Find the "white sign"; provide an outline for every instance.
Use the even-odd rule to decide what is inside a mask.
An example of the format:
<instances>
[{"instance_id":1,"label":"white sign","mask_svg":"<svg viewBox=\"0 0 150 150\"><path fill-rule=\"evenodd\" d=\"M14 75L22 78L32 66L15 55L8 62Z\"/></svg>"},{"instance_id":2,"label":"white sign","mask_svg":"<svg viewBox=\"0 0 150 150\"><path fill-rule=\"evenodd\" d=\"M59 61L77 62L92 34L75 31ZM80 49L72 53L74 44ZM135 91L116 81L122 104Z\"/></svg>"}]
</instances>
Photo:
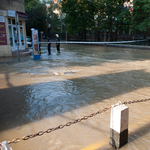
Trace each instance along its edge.
<instances>
[{"instance_id":1,"label":"white sign","mask_svg":"<svg viewBox=\"0 0 150 150\"><path fill-rule=\"evenodd\" d=\"M15 12L17 11L11 10L6 11L8 12L8 16L13 17L15 17Z\"/></svg>"},{"instance_id":2,"label":"white sign","mask_svg":"<svg viewBox=\"0 0 150 150\"><path fill-rule=\"evenodd\" d=\"M0 16L0 22L5 22L5 20L3 16Z\"/></svg>"}]
</instances>

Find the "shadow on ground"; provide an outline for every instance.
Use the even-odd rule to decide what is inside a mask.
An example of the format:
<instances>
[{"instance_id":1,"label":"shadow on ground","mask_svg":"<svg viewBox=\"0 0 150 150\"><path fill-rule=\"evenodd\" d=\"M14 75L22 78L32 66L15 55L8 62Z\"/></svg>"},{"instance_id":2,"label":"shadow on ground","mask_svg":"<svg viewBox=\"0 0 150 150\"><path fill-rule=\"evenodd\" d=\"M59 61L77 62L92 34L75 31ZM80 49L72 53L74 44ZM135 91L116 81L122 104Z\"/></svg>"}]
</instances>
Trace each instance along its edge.
<instances>
[{"instance_id":1,"label":"shadow on ground","mask_svg":"<svg viewBox=\"0 0 150 150\"><path fill-rule=\"evenodd\" d=\"M89 105L129 92L145 87L150 87L150 73L148 73L143 70L134 70L132 71L122 72L103 75L94 76L75 79L70 80L47 82L17 87L10 86L10 88L6 89L0 89L0 116L1 120L0 131L6 130L11 128L32 122L38 120L48 117L62 114L69 111ZM9 79L6 75L6 80L10 80Z\"/></svg>"}]
</instances>

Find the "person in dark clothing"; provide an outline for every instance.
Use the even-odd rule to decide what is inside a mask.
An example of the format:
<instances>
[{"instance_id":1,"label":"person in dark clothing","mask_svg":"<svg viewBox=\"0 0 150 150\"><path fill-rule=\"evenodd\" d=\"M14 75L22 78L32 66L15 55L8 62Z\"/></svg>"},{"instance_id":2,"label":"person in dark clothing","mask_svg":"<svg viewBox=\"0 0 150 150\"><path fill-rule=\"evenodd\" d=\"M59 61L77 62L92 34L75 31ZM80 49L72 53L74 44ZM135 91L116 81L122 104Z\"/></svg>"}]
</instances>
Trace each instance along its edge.
<instances>
[{"instance_id":1,"label":"person in dark clothing","mask_svg":"<svg viewBox=\"0 0 150 150\"><path fill-rule=\"evenodd\" d=\"M56 44L57 52L60 53L60 45L59 41L60 43L59 35L58 34L54 35L56 36Z\"/></svg>"},{"instance_id":2,"label":"person in dark clothing","mask_svg":"<svg viewBox=\"0 0 150 150\"><path fill-rule=\"evenodd\" d=\"M48 43L47 45L48 49L48 54L51 55L51 45L50 41L51 41L49 37L47 37Z\"/></svg>"}]
</instances>

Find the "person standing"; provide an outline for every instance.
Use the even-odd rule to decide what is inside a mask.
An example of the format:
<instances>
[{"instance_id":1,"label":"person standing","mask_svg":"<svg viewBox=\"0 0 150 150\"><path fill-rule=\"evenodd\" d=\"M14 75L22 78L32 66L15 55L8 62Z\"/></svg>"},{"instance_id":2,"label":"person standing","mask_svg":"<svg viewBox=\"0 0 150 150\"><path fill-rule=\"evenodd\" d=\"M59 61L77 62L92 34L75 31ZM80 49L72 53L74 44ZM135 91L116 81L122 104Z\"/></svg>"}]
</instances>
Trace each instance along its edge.
<instances>
[{"instance_id":1,"label":"person standing","mask_svg":"<svg viewBox=\"0 0 150 150\"><path fill-rule=\"evenodd\" d=\"M48 44L47 43L48 50L48 54L51 55L51 45L50 41L51 41L49 37L50 36L47 36Z\"/></svg>"},{"instance_id":2,"label":"person standing","mask_svg":"<svg viewBox=\"0 0 150 150\"><path fill-rule=\"evenodd\" d=\"M59 41L60 43L59 35L57 34L55 34L56 38L56 44L57 52L60 53L60 44Z\"/></svg>"}]
</instances>

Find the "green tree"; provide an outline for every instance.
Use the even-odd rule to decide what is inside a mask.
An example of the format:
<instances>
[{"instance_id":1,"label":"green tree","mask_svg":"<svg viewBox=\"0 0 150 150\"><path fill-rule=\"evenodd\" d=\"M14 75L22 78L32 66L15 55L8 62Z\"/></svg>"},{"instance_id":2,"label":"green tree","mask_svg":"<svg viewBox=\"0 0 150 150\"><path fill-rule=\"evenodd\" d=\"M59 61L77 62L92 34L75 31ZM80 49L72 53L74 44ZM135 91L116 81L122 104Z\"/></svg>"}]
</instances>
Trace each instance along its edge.
<instances>
[{"instance_id":1,"label":"green tree","mask_svg":"<svg viewBox=\"0 0 150 150\"><path fill-rule=\"evenodd\" d=\"M133 3L133 19L132 26L132 30L135 34L138 31L143 32L147 31L148 28L150 28L150 18L149 20L150 14L150 0L134 0Z\"/></svg>"},{"instance_id":2,"label":"green tree","mask_svg":"<svg viewBox=\"0 0 150 150\"><path fill-rule=\"evenodd\" d=\"M129 10L127 9L123 9L123 6L124 0L99 0L98 7L99 11L97 20L99 23L99 24L98 28L104 32L109 32L110 34L110 39L112 42L113 38L112 33L114 32L116 36L115 40L117 40L117 33L120 29L121 30L128 28L130 25L131 16Z\"/></svg>"},{"instance_id":3,"label":"green tree","mask_svg":"<svg viewBox=\"0 0 150 150\"><path fill-rule=\"evenodd\" d=\"M26 8L30 2L35 0L24 0L25 6ZM38 1L40 0L36 0Z\"/></svg>"},{"instance_id":4,"label":"green tree","mask_svg":"<svg viewBox=\"0 0 150 150\"><path fill-rule=\"evenodd\" d=\"M128 8L126 8L122 7L122 10L119 14L117 18L116 29L115 33L117 34L118 31L122 33L122 35L125 30L125 34L127 31L129 33L130 28L131 24L131 19L132 21L131 14Z\"/></svg>"},{"instance_id":5,"label":"green tree","mask_svg":"<svg viewBox=\"0 0 150 150\"><path fill-rule=\"evenodd\" d=\"M46 5L42 3L38 0L33 0L29 2L28 3L25 8L25 12L27 13L28 19L26 21L27 34L30 35L31 33L31 28L35 28L39 30L39 33L44 30L46 30L46 22L45 22L47 18L47 16Z\"/></svg>"},{"instance_id":6,"label":"green tree","mask_svg":"<svg viewBox=\"0 0 150 150\"><path fill-rule=\"evenodd\" d=\"M84 33L84 37L86 41L86 30L87 28L91 28L95 26L95 24L94 17L96 13L97 15L96 9L97 11L95 3L92 2L87 0L63 0L61 4L62 4L62 12L66 14L65 21L65 22L67 25L68 34L69 33L71 34L82 33L80 34Z\"/></svg>"},{"instance_id":7,"label":"green tree","mask_svg":"<svg viewBox=\"0 0 150 150\"><path fill-rule=\"evenodd\" d=\"M59 13L59 15L53 12L57 10L60 14L60 9L60 8L58 4L54 4L56 3L50 1L48 4L49 4L49 6L47 10L47 20L48 24L50 24L52 29L54 32L58 32L60 28L60 18L59 20L60 15Z\"/></svg>"}]
</instances>

